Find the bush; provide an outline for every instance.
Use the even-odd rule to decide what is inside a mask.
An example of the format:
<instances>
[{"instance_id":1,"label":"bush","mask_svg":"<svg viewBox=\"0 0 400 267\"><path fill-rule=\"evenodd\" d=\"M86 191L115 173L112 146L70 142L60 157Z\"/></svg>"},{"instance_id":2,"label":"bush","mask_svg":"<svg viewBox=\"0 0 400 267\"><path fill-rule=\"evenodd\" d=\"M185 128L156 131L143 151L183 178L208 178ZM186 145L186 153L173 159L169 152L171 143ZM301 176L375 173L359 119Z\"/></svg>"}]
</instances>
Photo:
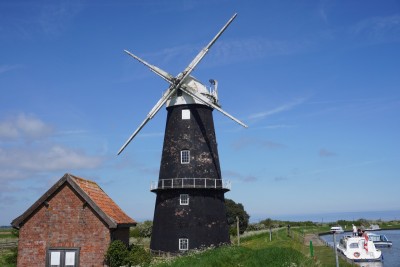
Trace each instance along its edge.
<instances>
[{"instance_id":1,"label":"bush","mask_svg":"<svg viewBox=\"0 0 400 267\"><path fill-rule=\"evenodd\" d=\"M10 253L7 254L4 258L4 259L6 263L12 265L10 264L15 264L16 266L17 262L17 258L18 248L16 247L11 249L10 248Z\"/></svg>"},{"instance_id":2,"label":"bush","mask_svg":"<svg viewBox=\"0 0 400 267\"><path fill-rule=\"evenodd\" d=\"M128 263L127 260L129 253L129 252L126 246L123 242L119 240L114 240L110 245L107 251L105 256L107 265L111 267L117 267L125 265Z\"/></svg>"},{"instance_id":3,"label":"bush","mask_svg":"<svg viewBox=\"0 0 400 267\"><path fill-rule=\"evenodd\" d=\"M111 267L130 266L148 266L151 261L151 254L144 249L143 247L139 246L133 246L133 245L128 248L126 246L123 242L119 240L114 240L110 245L105 256L107 265Z\"/></svg>"},{"instance_id":4,"label":"bush","mask_svg":"<svg viewBox=\"0 0 400 267\"><path fill-rule=\"evenodd\" d=\"M151 254L144 249L143 247L139 246L131 246L130 249L127 260L130 267L131 266L148 266L151 262Z\"/></svg>"}]
</instances>

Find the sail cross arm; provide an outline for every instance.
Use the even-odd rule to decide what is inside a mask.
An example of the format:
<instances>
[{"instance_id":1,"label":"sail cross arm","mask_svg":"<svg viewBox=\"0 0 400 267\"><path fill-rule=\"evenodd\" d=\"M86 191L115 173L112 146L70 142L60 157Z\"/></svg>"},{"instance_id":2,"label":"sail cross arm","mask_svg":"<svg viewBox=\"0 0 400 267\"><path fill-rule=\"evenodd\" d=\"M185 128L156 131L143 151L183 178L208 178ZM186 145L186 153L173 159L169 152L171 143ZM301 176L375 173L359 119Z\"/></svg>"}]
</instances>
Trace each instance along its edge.
<instances>
[{"instance_id":1,"label":"sail cross arm","mask_svg":"<svg viewBox=\"0 0 400 267\"><path fill-rule=\"evenodd\" d=\"M191 72L200 62L208 52L211 47L217 40L227 28L233 21L236 18L237 14L236 12L229 20L216 35L208 44L208 45L204 47L192 61L188 66L182 73L184 74L184 77L188 76L185 74L189 72Z\"/></svg>"},{"instance_id":2,"label":"sail cross arm","mask_svg":"<svg viewBox=\"0 0 400 267\"><path fill-rule=\"evenodd\" d=\"M167 72L155 66L150 64L132 53L127 50L124 50L124 53L125 52L132 57L149 68L150 70L165 80L169 83L172 84L174 83L175 77L170 74Z\"/></svg>"},{"instance_id":3,"label":"sail cross arm","mask_svg":"<svg viewBox=\"0 0 400 267\"><path fill-rule=\"evenodd\" d=\"M171 87L166 91L162 97L151 110L148 114L145 119L140 125L128 139L123 146L122 146L117 154L118 155L120 154L145 125L149 121L153 118L156 114L166 102L175 92L177 87L173 86L169 86Z\"/></svg>"},{"instance_id":4,"label":"sail cross arm","mask_svg":"<svg viewBox=\"0 0 400 267\"><path fill-rule=\"evenodd\" d=\"M182 92L183 91L192 97L217 110L229 118L236 122L242 126L246 128L248 128L248 126L242 122L225 111L217 105L213 103L206 97L197 92L193 91L190 87L181 87Z\"/></svg>"}]
</instances>

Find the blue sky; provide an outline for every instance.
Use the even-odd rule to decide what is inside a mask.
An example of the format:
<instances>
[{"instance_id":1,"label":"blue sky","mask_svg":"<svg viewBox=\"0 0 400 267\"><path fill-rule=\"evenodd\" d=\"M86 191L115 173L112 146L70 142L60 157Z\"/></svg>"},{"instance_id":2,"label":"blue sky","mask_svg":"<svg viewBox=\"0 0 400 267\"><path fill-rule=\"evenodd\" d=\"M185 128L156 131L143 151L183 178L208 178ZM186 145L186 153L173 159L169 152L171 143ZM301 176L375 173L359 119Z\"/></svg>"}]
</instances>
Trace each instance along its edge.
<instances>
[{"instance_id":1,"label":"blue sky","mask_svg":"<svg viewBox=\"0 0 400 267\"><path fill-rule=\"evenodd\" d=\"M223 178L232 181L232 190L225 196L243 204L253 219L274 218L288 215L396 210L400 210L400 151L400 1L146 1L0 1L0 225L6 225L23 212L67 172L95 181L132 217L138 220L152 219L156 195L149 191L150 182L158 179L166 112L164 108L147 125L120 156L116 156L117 151L144 118L169 85L124 53L125 48L174 75L183 70L235 12L239 15L192 74L207 85L210 78L218 80L220 102L225 110L249 125L247 130L215 111L214 117Z\"/></svg>"}]
</instances>

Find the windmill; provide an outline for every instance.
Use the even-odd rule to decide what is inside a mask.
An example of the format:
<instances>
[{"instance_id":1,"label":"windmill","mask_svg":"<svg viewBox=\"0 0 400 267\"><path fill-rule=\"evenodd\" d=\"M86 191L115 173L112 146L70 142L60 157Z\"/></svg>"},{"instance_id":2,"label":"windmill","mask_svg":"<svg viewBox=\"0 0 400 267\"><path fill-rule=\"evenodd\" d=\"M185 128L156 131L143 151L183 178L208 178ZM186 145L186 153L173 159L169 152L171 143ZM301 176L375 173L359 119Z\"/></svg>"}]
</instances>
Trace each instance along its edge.
<instances>
[{"instance_id":1,"label":"windmill","mask_svg":"<svg viewBox=\"0 0 400 267\"><path fill-rule=\"evenodd\" d=\"M152 235L150 247L154 251L173 252L181 252L191 249L229 243L229 230L226 219L226 211L224 201L224 193L230 190L230 183L222 180L212 113L214 109L247 128L245 124L228 113L222 110L218 100L217 81L210 80L211 85L209 89L190 74L204 57L212 46L237 16L235 13L210 42L199 53L185 69L175 77L167 72L147 62L126 50L125 52L143 64L170 84L168 88L143 121L118 152L118 156L146 124L166 103L167 117L161 163L158 181L151 184L151 191L157 194L154 214Z\"/></svg>"}]
</instances>

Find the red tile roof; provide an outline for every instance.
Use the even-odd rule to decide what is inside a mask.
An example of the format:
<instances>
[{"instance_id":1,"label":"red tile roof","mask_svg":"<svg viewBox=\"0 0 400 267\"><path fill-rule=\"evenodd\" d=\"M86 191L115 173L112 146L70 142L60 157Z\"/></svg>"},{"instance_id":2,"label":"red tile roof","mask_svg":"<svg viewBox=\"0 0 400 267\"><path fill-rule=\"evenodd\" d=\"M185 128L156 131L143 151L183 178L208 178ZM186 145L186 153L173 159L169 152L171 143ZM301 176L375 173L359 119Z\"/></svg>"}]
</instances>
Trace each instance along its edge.
<instances>
[{"instance_id":1,"label":"red tile roof","mask_svg":"<svg viewBox=\"0 0 400 267\"><path fill-rule=\"evenodd\" d=\"M78 177L67 173L57 182L43 195L27 210L20 216L13 220L12 225L15 228L19 228L25 221L29 219L30 215L36 211L41 205L45 204L48 199L58 192L58 189L67 184L72 187L75 192L82 197L87 204L102 218L109 228L116 228L120 226L127 227L136 225L136 221L131 218L126 214L122 210L95 182Z\"/></svg>"},{"instance_id":2,"label":"red tile roof","mask_svg":"<svg viewBox=\"0 0 400 267\"><path fill-rule=\"evenodd\" d=\"M112 219L118 224L136 224L136 222L126 214L122 210L95 182L88 180L73 175L69 175L79 186L94 202L104 213Z\"/></svg>"}]
</instances>

